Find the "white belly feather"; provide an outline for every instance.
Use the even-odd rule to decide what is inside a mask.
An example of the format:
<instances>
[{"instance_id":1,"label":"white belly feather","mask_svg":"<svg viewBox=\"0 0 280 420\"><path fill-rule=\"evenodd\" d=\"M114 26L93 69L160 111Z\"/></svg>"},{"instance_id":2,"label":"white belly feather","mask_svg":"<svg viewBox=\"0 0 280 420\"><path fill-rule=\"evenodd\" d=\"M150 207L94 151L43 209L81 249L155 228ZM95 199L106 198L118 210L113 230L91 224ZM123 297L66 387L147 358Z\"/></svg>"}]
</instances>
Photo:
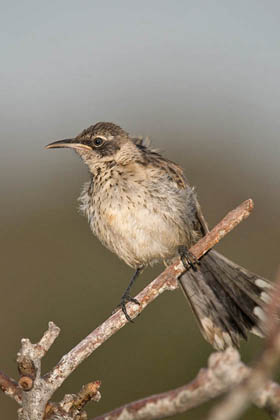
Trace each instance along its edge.
<instances>
[{"instance_id":1,"label":"white belly feather","mask_svg":"<svg viewBox=\"0 0 280 420\"><path fill-rule=\"evenodd\" d=\"M93 193L88 194L89 182L85 187L80 199L82 203L81 208L86 214L89 220L92 231L107 248L114 252L130 266L135 267L154 263L159 260L168 259L176 254L178 246L188 242L188 231L182 231L182 224L178 210L182 207L182 203L186 203L186 196L184 201L178 197L179 202L173 202L177 197L169 194L167 199L163 191L159 194L147 195L146 190L143 185L131 185L129 190L122 191L119 184L114 188L111 184L109 189L104 185L102 189ZM171 206L175 211L170 211Z\"/></svg>"}]
</instances>

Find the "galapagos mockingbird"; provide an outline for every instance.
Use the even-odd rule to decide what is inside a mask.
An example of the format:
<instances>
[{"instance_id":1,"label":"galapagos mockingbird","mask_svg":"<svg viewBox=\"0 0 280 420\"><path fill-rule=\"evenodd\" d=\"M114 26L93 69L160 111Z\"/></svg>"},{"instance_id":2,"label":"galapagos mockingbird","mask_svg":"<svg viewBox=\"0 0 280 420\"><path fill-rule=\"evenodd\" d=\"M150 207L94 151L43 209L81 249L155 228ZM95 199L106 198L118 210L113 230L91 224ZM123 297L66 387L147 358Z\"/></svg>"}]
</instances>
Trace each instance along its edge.
<instances>
[{"instance_id":1,"label":"galapagos mockingbird","mask_svg":"<svg viewBox=\"0 0 280 420\"><path fill-rule=\"evenodd\" d=\"M208 229L194 190L188 183L180 166L165 158L142 140L132 136L114 123L100 122L82 131L77 137L52 142L46 148L71 148L80 156L89 169L90 181L85 184L80 197L81 209L88 219L92 231L104 245L117 255L136 271L122 297L120 305L127 319L131 320L126 310L126 303L130 301L138 303L129 293L132 285L139 273L148 265L161 261L168 262L179 254L187 270L180 278L180 285L192 308L204 338L220 351L228 346L238 346L240 338L247 338L247 330L259 335L263 334L262 322L264 315L262 307L269 297L268 291L271 286L265 279L239 266L212 249L197 262L188 249L207 233Z\"/></svg>"}]
</instances>

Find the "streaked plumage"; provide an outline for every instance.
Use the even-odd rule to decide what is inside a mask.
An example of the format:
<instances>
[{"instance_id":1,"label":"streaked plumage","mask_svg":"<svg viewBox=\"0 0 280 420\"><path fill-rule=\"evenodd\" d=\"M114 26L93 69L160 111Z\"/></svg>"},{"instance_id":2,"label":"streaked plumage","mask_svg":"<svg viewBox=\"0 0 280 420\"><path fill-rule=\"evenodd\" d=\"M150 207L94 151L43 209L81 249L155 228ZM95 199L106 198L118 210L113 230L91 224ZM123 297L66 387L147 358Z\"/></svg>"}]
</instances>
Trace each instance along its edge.
<instances>
[{"instance_id":1,"label":"streaked plumage","mask_svg":"<svg viewBox=\"0 0 280 420\"><path fill-rule=\"evenodd\" d=\"M131 267L139 269L159 261L169 261L178 254L178 248L182 245L188 249L206 233L208 229L193 188L187 183L182 170L177 164L166 159L140 139L132 137L117 125L110 123L98 123L85 130L75 138L52 143L47 147L71 147L78 153L88 167L90 174L90 181L85 184L80 199L82 212L87 216L93 232L105 246L115 253ZM238 346L240 338L246 338L248 330L261 335L263 331L262 322L263 313L261 308L267 299L270 285L266 280L233 263L212 249L202 258L197 270L190 269L180 277L180 284L198 320L203 336L217 349L221 350L228 346ZM125 302L122 306L125 313ZM124 297L129 300L128 293Z\"/></svg>"}]
</instances>

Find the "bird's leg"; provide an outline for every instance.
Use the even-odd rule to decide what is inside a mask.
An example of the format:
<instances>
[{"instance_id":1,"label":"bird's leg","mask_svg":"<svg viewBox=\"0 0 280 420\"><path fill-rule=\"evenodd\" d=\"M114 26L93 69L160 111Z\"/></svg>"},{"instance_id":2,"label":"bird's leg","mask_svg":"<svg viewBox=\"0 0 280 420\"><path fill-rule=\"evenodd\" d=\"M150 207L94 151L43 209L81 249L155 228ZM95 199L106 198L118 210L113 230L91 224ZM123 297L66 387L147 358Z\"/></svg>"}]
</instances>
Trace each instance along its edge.
<instances>
[{"instance_id":1,"label":"bird's leg","mask_svg":"<svg viewBox=\"0 0 280 420\"><path fill-rule=\"evenodd\" d=\"M120 303L117 307L116 309L117 309L121 308L126 318L129 322L133 322L133 321L128 314L126 309L126 305L128 302L132 302L136 304L140 305L140 304L137 299L131 297L129 293L135 281L139 275L142 270L143 267L139 267L135 272L128 285L128 286L123 295L121 298L121 302Z\"/></svg>"},{"instance_id":2,"label":"bird's leg","mask_svg":"<svg viewBox=\"0 0 280 420\"><path fill-rule=\"evenodd\" d=\"M199 265L199 260L187 249L185 245L182 245L178 247L178 252L182 262L182 263L187 271L191 266L192 269L196 271L197 269L197 265Z\"/></svg>"}]
</instances>

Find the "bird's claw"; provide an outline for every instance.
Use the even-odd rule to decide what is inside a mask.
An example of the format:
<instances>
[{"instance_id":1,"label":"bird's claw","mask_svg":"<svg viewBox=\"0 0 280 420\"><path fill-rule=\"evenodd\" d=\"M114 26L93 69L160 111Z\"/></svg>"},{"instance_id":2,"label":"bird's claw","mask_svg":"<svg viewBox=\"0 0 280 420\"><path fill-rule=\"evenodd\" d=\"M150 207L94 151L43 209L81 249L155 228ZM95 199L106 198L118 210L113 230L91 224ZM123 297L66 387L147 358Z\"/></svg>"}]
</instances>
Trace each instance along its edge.
<instances>
[{"instance_id":1,"label":"bird's claw","mask_svg":"<svg viewBox=\"0 0 280 420\"><path fill-rule=\"evenodd\" d=\"M197 270L197 265L201 264L200 263L198 259L183 245L181 246L179 246L178 250L179 256L180 254L181 261L184 266L184 267L187 271L190 267L195 271Z\"/></svg>"},{"instance_id":2,"label":"bird's claw","mask_svg":"<svg viewBox=\"0 0 280 420\"><path fill-rule=\"evenodd\" d=\"M132 323L134 322L128 314L127 312L126 305L127 303L132 302L138 305L140 305L139 301L137 299L133 298L129 295L126 294L122 296L120 304L117 306L113 312L114 313L120 309L121 309L125 316L128 321Z\"/></svg>"}]
</instances>

